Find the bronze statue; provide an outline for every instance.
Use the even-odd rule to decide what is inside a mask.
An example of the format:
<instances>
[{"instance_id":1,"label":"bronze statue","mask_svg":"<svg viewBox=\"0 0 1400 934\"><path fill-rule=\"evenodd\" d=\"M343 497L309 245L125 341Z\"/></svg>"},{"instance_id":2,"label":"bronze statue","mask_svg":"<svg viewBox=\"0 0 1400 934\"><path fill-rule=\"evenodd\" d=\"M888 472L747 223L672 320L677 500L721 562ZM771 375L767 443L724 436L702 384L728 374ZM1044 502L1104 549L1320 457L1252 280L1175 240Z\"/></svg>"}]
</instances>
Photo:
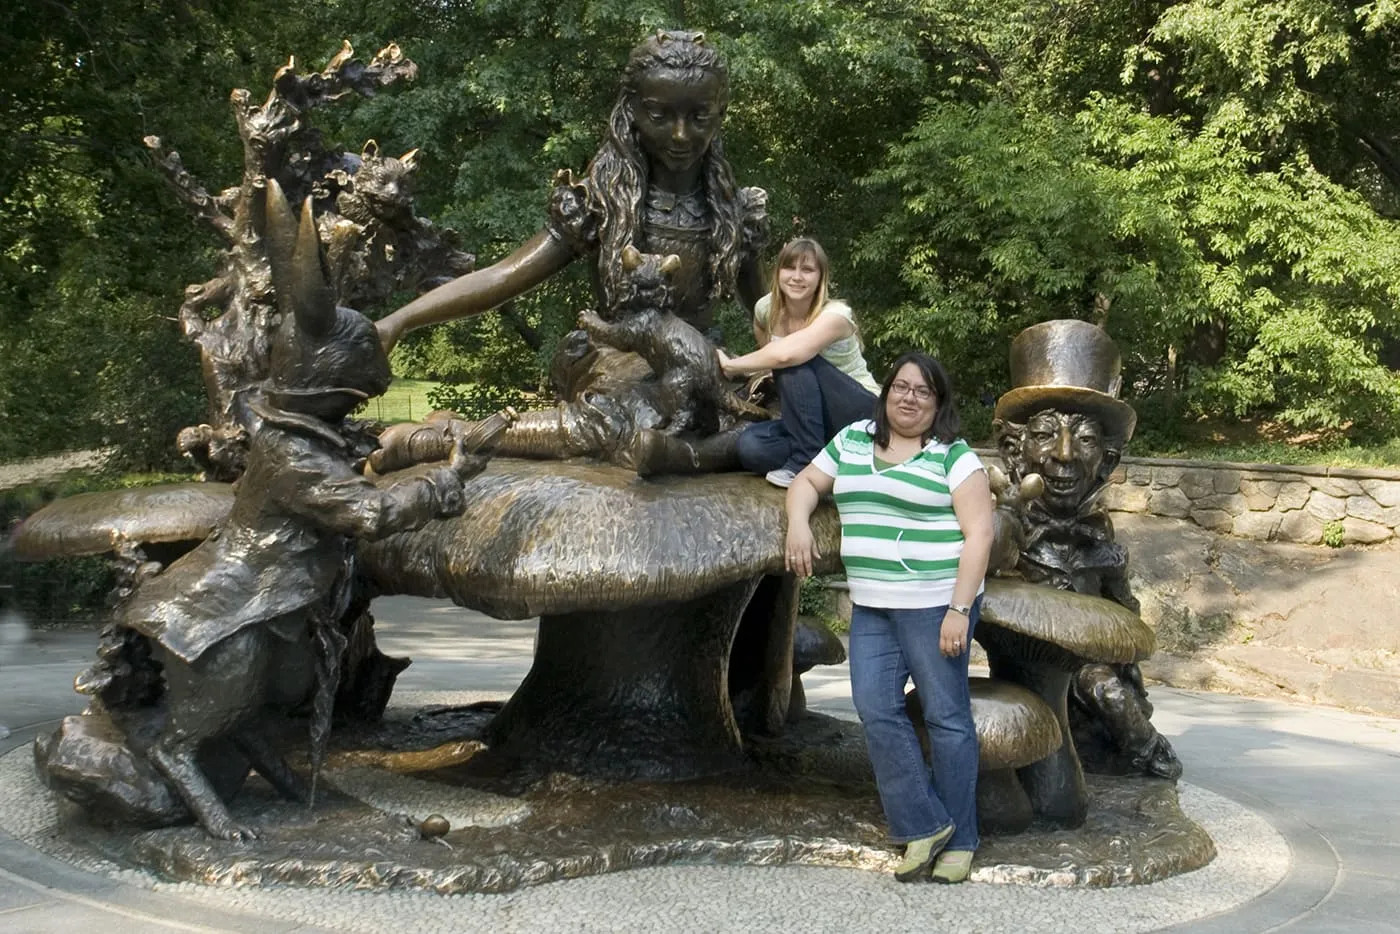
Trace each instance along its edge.
<instances>
[{"instance_id":1,"label":"bronze statue","mask_svg":"<svg viewBox=\"0 0 1400 934\"><path fill-rule=\"evenodd\" d=\"M609 464L498 460L485 470L467 453L498 439L539 458L581 453L687 473L723 462L730 433L703 435L744 410L717 378L702 335L716 297L756 298L763 193L736 189L718 140L726 93L723 64L697 33L657 33L634 51L605 144L583 178L559 175L547 228L502 263L461 277L390 316L378 329L336 300L459 274L468 258L413 215L405 189L414 158L327 152L305 122L310 105L412 72L395 48L364 69L342 52L318 75L279 71L276 90L260 108L234 94L247 157L243 185L212 198L188 179L173 152L163 162L184 197L230 241L219 278L191 291L181 319L201 347L216 415L206 451L247 452L218 461L242 481L68 498L27 521L22 543L35 557L120 550L132 577L82 686L95 702L34 746L40 776L94 820L171 825L194 816L204 827L114 834L139 864L188 878L231 864L244 879L424 884L486 889L712 852L755 861L883 858L859 801L872 800L865 758L837 722L805 716L800 673L813 662L840 659L839 642L801 652L796 579L781 572L781 497L758 478L732 473L645 483ZM976 684L987 814L1009 833L1060 813L1082 820L1088 794L1064 713L1069 680L1095 662L1122 666L1151 652L1151 631L1118 602L1018 581L989 581L980 635L996 675L1021 675L1019 684ZM565 341L551 373L566 403L509 428L507 415L473 425L445 416L391 431L368 462L381 473L426 460L447 461L369 480L358 471L370 448L344 415L389 382L385 351L406 328L484 310L538 283L577 256L589 256L598 290L597 314ZM531 672L507 704L437 711L339 731L340 750L326 751L331 710L377 720L404 660L359 666L356 648L372 644L371 592L443 596L503 618L540 618ZM529 827L458 827L444 819L408 822L383 800L346 793L313 814L281 810L256 843L224 805L253 768L289 798L303 795L303 783L279 754L271 712L311 713L310 772L335 774L337 753L400 764L438 762L436 782L522 791L540 811ZM1165 826L1132 794L1127 835L1112 827L1111 848L1137 847L1154 869L1200 865L1159 855L1182 815ZM457 854L427 874L392 868L416 862L433 834ZM1061 810L1024 776L1044 764L1064 781ZM826 571L837 562L834 514L818 517ZM1034 487L1023 479L1006 509L1028 508ZM304 203L299 229L278 188ZM613 786L616 779L663 781L659 788ZM1064 841L1046 858L1063 874ZM1083 498L1066 477L1065 498Z\"/></svg>"},{"instance_id":2,"label":"bronze statue","mask_svg":"<svg viewBox=\"0 0 1400 934\"><path fill-rule=\"evenodd\" d=\"M1011 353L1012 388L997 401L994 425L996 442L1013 482L1036 473L1044 479L1044 493L1020 505L1019 573L1026 580L1109 599L1137 613L1139 606L1127 582L1127 550L1115 542L1112 522L1100 497L1136 425L1133 408L1118 398L1120 358L1115 345L1101 328L1082 321L1058 320L1029 327L1014 340ZM1169 742L1149 723L1152 711L1137 663L1091 663L1080 666L1071 681L1071 721L1080 755L1093 767L1113 771L1134 771L1174 779L1181 775L1181 766Z\"/></svg>"},{"instance_id":3,"label":"bronze statue","mask_svg":"<svg viewBox=\"0 0 1400 934\"><path fill-rule=\"evenodd\" d=\"M599 311L604 317L626 299L629 273L621 259L626 248L681 259L670 284L676 318L702 331L712 326L714 301L734 295L749 310L764 292L758 256L767 232L766 195L760 188L738 188L719 135L728 100L727 66L699 32L659 31L632 50L603 144L581 179L566 170L556 177L546 227L506 258L428 293L377 322L385 347L392 347L407 330L488 310L534 287L578 257L589 258ZM638 453L665 441L648 435L669 423L656 409L657 387L633 384L667 380L667 374L617 360L618 354L591 345L586 334L576 332L563 342L554 370L562 402L555 409L525 413L501 442L501 454L540 457L592 455L634 467ZM451 422L443 422L433 446L420 431L415 438L419 448L443 457L451 441ZM714 449L713 466L734 463L732 443ZM393 450L398 435L383 440L388 461L408 461ZM689 445L682 445L686 464L692 459Z\"/></svg>"},{"instance_id":4,"label":"bronze statue","mask_svg":"<svg viewBox=\"0 0 1400 934\"><path fill-rule=\"evenodd\" d=\"M591 310L580 314L580 323L590 337L619 350L637 353L658 377L656 397L662 421L656 426L672 434L693 428L709 435L720 430L720 414L758 420L770 417L768 411L742 399L726 384L713 345L693 326L675 314L675 290L670 280L683 273L683 263L677 255L642 254L630 245L624 248L622 259L626 288L607 321Z\"/></svg>"},{"instance_id":5,"label":"bronze statue","mask_svg":"<svg viewBox=\"0 0 1400 934\"><path fill-rule=\"evenodd\" d=\"M303 798L303 784L268 741L264 708L290 710L314 702L313 748L323 745L337 688L339 662L346 639L337 627L351 600L353 540L411 530L434 518L459 515L465 507L461 483L484 468L486 459L469 455L459 439L450 463L378 488L360 473L339 424L356 405L388 388L390 365L370 319L337 305L323 274L311 201L306 201L299 228L275 180L267 180L265 241L282 322L272 341L269 377L262 400L250 403L255 416L247 465L229 515L202 544L164 570L142 579L119 610L98 665L79 678L79 690L97 696L109 710L150 707L164 695L165 722L144 753L212 837L247 840L256 832L235 823L197 757L209 742L226 738L284 797Z\"/></svg>"},{"instance_id":6,"label":"bronze statue","mask_svg":"<svg viewBox=\"0 0 1400 934\"><path fill-rule=\"evenodd\" d=\"M293 202L313 198L333 289L340 304L364 309L387 301L391 295L428 288L472 269L474 256L457 249L455 234L414 215L411 198L414 152L396 158L383 155L371 140L358 155L330 147L310 121L313 109L344 98L351 92L368 96L389 85L414 79L417 68L394 44L383 49L367 64L356 59L348 42L320 72L301 73L294 58L276 72L271 93L259 104L248 90L234 90L230 100L243 145L244 169L240 184L213 195L185 169L178 152L168 150L158 136L144 139L179 198L216 232L225 245L216 277L188 287L178 316L184 332L199 348L210 407L209 422L182 430L177 443L213 480L236 480L245 467L251 426L258 420L251 407L261 399L279 318L258 223L264 179L276 179ZM346 427L347 436L366 452L374 446L374 438Z\"/></svg>"}]
</instances>

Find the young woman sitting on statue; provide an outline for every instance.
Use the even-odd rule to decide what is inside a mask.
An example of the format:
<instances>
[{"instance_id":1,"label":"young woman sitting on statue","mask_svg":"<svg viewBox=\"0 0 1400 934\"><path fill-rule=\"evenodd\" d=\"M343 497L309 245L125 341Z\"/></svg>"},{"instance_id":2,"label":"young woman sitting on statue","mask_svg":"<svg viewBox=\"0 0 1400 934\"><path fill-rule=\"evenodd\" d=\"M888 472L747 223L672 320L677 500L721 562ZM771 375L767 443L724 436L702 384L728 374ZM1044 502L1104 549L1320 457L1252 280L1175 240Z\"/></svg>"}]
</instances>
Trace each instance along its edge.
<instances>
[{"instance_id":1,"label":"young woman sitting on statue","mask_svg":"<svg viewBox=\"0 0 1400 934\"><path fill-rule=\"evenodd\" d=\"M779 253L769 294L757 301L752 324L759 349L734 359L719 351L722 369L732 379L772 369L779 398L781 419L747 425L738 439L738 455L743 468L763 475L776 486L787 488L841 426L872 416L878 389L863 356L851 307L844 302L829 297L829 263L823 247L811 238L798 238L787 243Z\"/></svg>"}]
</instances>

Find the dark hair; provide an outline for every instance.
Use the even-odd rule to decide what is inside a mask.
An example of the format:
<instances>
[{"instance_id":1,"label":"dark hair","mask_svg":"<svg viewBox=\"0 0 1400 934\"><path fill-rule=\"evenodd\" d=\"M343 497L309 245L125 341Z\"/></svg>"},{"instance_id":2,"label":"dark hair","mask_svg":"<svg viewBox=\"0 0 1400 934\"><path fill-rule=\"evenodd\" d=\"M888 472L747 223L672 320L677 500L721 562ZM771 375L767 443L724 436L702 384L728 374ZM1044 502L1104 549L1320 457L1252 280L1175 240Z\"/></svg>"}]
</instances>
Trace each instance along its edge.
<instances>
[{"instance_id":1,"label":"dark hair","mask_svg":"<svg viewBox=\"0 0 1400 934\"><path fill-rule=\"evenodd\" d=\"M720 81L718 106L722 115L728 103L728 70L722 58L700 32L658 31L632 50L610 118L606 140L588 167L591 209L601 218L599 233L602 256L619 256L624 246L637 242L648 181L648 165L633 123L632 109L641 77L654 71L669 70L693 77L712 72ZM724 151L721 133L716 133L703 160L704 188L712 220L709 267L712 284L710 298L719 299L732 293L738 276L742 230L737 183ZM605 303L610 305L617 299L618 285L612 263L600 270Z\"/></svg>"},{"instance_id":2,"label":"dark hair","mask_svg":"<svg viewBox=\"0 0 1400 934\"><path fill-rule=\"evenodd\" d=\"M875 430L871 436L879 447L887 447L890 437L890 429L886 408L891 387L902 367L912 363L917 367L927 384L933 389L936 406L934 421L921 440L925 445L934 437L944 443L950 443L957 438L961 426L953 391L952 381L944 367L935 359L920 351L908 351L894 361L883 383L874 414Z\"/></svg>"}]
</instances>

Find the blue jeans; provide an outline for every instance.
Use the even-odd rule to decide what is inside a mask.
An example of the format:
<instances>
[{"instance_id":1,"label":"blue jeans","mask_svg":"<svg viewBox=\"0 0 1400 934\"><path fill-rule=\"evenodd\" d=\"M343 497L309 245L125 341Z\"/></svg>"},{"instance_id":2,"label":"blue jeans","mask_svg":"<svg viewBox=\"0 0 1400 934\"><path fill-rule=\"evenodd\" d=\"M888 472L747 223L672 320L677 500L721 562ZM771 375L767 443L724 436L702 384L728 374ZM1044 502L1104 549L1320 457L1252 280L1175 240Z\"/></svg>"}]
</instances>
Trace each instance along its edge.
<instances>
[{"instance_id":1,"label":"blue jeans","mask_svg":"<svg viewBox=\"0 0 1400 934\"><path fill-rule=\"evenodd\" d=\"M873 417L877 396L818 354L807 362L773 371L780 404L781 419L747 425L738 439L738 457L744 469L761 475L780 467L800 472L840 429L853 422Z\"/></svg>"},{"instance_id":2,"label":"blue jeans","mask_svg":"<svg viewBox=\"0 0 1400 934\"><path fill-rule=\"evenodd\" d=\"M850 671L853 701L863 726L880 797L893 841L902 843L933 835L953 822L956 829L948 844L948 849L974 851L979 843L976 812L976 787L980 752L970 705L967 650L953 659L941 655L938 638L947 606L916 609L888 609L857 606L853 610L850 637ZM911 675L922 705L930 743L932 770L925 763L915 730L905 711L904 688ZM968 640L980 615L980 598L972 604Z\"/></svg>"}]
</instances>

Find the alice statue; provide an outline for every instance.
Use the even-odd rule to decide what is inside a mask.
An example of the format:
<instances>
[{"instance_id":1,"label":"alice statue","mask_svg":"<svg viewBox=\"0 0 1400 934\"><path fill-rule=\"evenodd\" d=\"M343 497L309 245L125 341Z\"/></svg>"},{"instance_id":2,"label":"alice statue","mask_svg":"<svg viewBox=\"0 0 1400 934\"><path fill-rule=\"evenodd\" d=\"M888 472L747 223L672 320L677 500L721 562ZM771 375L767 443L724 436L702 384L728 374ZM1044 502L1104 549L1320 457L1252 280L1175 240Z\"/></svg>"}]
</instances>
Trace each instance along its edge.
<instances>
[{"instance_id":1,"label":"alice statue","mask_svg":"<svg viewBox=\"0 0 1400 934\"><path fill-rule=\"evenodd\" d=\"M621 260L625 249L680 258L668 265L670 305L676 316L703 332L713 325L715 302L735 296L749 312L765 290L758 255L767 233L766 193L758 188L738 188L719 135L728 100L728 72L722 57L697 32L659 31L631 51L604 142L580 180L569 170L557 174L545 227L507 257L428 292L376 323L383 343L390 349L407 330L485 312L531 289L580 256L589 260L600 315L605 318L627 301L629 269ZM498 445L499 454L550 458L587 455L658 471L712 470L736 464L731 432L713 439L719 444L691 444L658 430L663 421L646 389L658 378L638 358L592 344L584 331L575 331L562 342L551 373L564 401L552 409L524 413ZM372 465L380 471L447 455L462 423L446 420L390 428Z\"/></svg>"}]
</instances>

